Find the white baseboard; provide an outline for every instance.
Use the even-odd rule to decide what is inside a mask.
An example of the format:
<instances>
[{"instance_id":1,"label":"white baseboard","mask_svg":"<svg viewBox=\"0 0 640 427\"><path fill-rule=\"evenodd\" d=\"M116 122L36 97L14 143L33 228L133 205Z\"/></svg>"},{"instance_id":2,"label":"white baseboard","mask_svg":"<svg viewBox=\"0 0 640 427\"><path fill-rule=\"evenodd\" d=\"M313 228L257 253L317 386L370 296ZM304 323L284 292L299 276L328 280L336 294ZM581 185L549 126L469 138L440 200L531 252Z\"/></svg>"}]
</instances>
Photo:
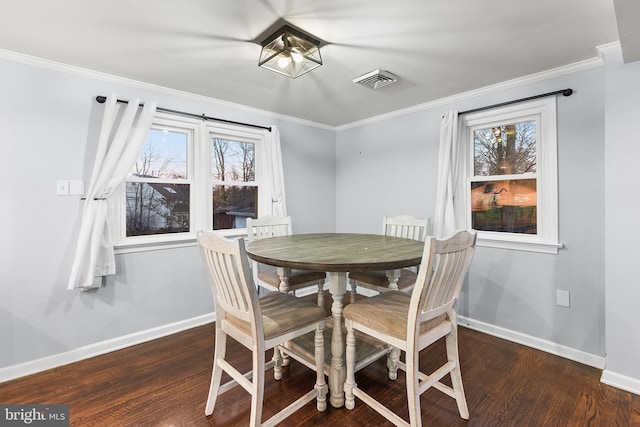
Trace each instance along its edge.
<instances>
[{"instance_id":1,"label":"white baseboard","mask_svg":"<svg viewBox=\"0 0 640 427\"><path fill-rule=\"evenodd\" d=\"M82 347L71 351L3 368L0 368L0 383L86 359L166 336L215 321L215 312L197 317L101 342ZM458 320L459 325L527 346L601 369L605 367L605 358L507 329L472 319L460 316ZM640 380L628 377L605 369L600 380L604 383L640 395Z\"/></svg>"},{"instance_id":2,"label":"white baseboard","mask_svg":"<svg viewBox=\"0 0 640 427\"><path fill-rule=\"evenodd\" d=\"M594 367L603 369L605 365L605 358L603 357L588 353L549 341L541 339L525 334L472 319L461 316L457 319L459 325L527 346L552 354Z\"/></svg>"},{"instance_id":3,"label":"white baseboard","mask_svg":"<svg viewBox=\"0 0 640 427\"><path fill-rule=\"evenodd\" d=\"M61 366L100 355L145 342L160 338L195 327L215 321L215 313L208 314L123 336L82 347L70 351L6 367L0 369L0 383L21 377Z\"/></svg>"},{"instance_id":4,"label":"white baseboard","mask_svg":"<svg viewBox=\"0 0 640 427\"><path fill-rule=\"evenodd\" d=\"M601 382L608 385L633 393L640 396L640 380L635 378L630 377L613 372L609 370L605 369L602 374L601 378Z\"/></svg>"}]
</instances>

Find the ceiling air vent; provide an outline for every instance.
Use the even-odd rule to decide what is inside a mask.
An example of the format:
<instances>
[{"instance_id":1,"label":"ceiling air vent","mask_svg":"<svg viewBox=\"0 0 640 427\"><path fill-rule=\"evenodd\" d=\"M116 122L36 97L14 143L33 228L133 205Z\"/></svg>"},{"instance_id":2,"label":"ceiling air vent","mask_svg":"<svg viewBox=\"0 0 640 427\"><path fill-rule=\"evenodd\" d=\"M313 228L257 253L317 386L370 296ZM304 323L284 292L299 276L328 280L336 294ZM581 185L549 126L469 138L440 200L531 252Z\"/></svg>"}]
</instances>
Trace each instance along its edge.
<instances>
[{"instance_id":1,"label":"ceiling air vent","mask_svg":"<svg viewBox=\"0 0 640 427\"><path fill-rule=\"evenodd\" d=\"M387 71L378 69L353 79L353 82L367 86L376 89L395 83L398 79L398 77Z\"/></svg>"}]
</instances>

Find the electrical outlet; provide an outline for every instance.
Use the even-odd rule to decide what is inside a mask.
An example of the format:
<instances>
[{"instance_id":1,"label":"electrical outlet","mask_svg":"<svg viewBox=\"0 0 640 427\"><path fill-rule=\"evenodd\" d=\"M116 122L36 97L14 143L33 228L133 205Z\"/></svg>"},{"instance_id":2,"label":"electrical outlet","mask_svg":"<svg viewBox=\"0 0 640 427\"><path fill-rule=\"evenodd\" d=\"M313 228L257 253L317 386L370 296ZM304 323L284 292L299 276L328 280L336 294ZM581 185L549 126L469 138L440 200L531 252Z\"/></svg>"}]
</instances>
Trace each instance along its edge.
<instances>
[{"instance_id":1,"label":"electrical outlet","mask_svg":"<svg viewBox=\"0 0 640 427\"><path fill-rule=\"evenodd\" d=\"M84 195L84 181L80 180L73 180L69 181L69 195Z\"/></svg>"},{"instance_id":2,"label":"electrical outlet","mask_svg":"<svg viewBox=\"0 0 640 427\"><path fill-rule=\"evenodd\" d=\"M558 306L566 307L570 307L570 295L569 291L563 290L556 290L556 302Z\"/></svg>"}]
</instances>

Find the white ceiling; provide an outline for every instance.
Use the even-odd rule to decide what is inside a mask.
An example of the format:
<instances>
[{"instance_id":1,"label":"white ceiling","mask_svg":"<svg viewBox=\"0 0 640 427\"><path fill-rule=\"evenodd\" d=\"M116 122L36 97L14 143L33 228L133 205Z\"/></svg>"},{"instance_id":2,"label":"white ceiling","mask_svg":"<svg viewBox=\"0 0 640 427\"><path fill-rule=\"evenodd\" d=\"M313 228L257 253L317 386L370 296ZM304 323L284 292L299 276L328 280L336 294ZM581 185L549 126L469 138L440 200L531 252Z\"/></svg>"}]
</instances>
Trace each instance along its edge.
<instances>
[{"instance_id":1,"label":"white ceiling","mask_svg":"<svg viewBox=\"0 0 640 427\"><path fill-rule=\"evenodd\" d=\"M201 95L333 126L342 125L475 89L597 57L596 47L619 40L613 0L253 0L99 0L3 0L0 15L0 48L169 88ZM324 41L321 51L324 65L294 80L257 67L260 45L253 42L279 19L283 19ZM399 83L377 90L354 84L351 79L378 68L392 72L400 77ZM618 14L633 5L634 0L615 0ZM622 12L628 24L638 23Z\"/></svg>"}]
</instances>

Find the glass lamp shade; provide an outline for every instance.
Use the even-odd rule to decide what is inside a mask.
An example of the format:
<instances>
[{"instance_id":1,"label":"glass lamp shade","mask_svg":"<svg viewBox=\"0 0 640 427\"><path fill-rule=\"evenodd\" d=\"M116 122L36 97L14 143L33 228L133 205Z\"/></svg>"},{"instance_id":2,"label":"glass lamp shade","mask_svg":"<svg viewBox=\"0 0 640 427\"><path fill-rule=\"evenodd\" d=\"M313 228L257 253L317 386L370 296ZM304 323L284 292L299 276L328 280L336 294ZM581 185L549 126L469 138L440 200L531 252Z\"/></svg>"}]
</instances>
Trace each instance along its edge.
<instances>
[{"instance_id":1,"label":"glass lamp shade","mask_svg":"<svg viewBox=\"0 0 640 427\"><path fill-rule=\"evenodd\" d=\"M322 65L322 61L319 48L319 41L290 27L285 25L261 43L263 44L259 61L259 66L292 78L295 78L312 70Z\"/></svg>"}]
</instances>

